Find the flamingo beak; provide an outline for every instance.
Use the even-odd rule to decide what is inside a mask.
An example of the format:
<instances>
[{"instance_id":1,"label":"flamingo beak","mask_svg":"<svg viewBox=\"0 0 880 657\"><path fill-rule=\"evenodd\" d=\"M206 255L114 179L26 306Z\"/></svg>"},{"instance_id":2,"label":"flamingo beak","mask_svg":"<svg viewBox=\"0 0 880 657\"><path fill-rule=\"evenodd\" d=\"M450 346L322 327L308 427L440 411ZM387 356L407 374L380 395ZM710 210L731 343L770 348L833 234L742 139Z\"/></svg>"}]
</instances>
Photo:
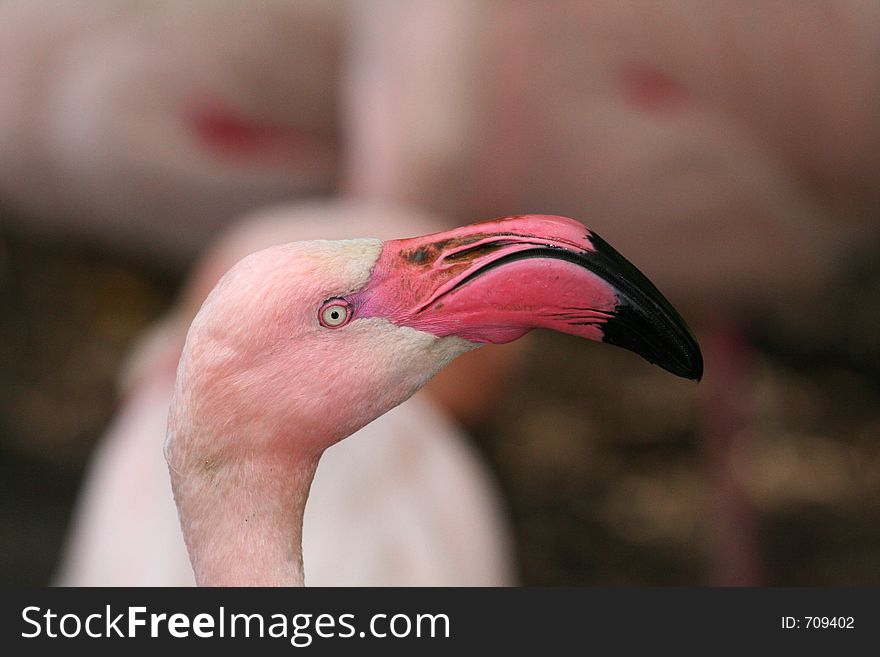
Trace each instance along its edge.
<instances>
[{"instance_id":1,"label":"flamingo beak","mask_svg":"<svg viewBox=\"0 0 880 657\"><path fill-rule=\"evenodd\" d=\"M689 327L656 287L637 269L596 234L570 218L543 215L524 215L493 220L426 236L386 242L366 287L348 297L356 317L383 317L396 324L443 336L457 336L478 343L503 343L515 340L534 328L546 328L624 347L678 376L700 380L703 367L700 349Z\"/></svg>"}]
</instances>

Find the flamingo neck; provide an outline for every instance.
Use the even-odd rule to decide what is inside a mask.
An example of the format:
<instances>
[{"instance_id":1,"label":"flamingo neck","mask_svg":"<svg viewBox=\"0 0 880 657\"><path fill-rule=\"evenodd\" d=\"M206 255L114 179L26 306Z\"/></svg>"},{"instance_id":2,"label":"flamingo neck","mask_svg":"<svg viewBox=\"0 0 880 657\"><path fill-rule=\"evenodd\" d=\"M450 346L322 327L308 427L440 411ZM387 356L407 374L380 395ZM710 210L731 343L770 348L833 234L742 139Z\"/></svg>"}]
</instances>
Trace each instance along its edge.
<instances>
[{"instance_id":1,"label":"flamingo neck","mask_svg":"<svg viewBox=\"0 0 880 657\"><path fill-rule=\"evenodd\" d=\"M304 509L319 458L275 454L270 456L254 455L234 465L212 462L209 458L187 465L188 473L177 472L172 468L172 483L184 536L197 583L201 586L304 586L301 540Z\"/></svg>"}]
</instances>

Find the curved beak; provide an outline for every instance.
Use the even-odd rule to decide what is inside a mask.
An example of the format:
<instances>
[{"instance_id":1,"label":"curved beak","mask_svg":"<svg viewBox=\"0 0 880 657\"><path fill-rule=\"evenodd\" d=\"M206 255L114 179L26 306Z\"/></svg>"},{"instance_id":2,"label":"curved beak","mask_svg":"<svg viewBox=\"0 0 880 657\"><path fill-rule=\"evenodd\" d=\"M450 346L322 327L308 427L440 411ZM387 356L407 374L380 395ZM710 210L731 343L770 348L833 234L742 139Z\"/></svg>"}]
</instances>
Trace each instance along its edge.
<instances>
[{"instance_id":1,"label":"curved beak","mask_svg":"<svg viewBox=\"0 0 880 657\"><path fill-rule=\"evenodd\" d=\"M386 242L366 287L348 297L356 317L383 317L395 323L442 336L454 335L478 343L502 343L511 341L536 328L546 328L624 347L678 376L700 380L703 367L699 345L684 320L646 277L601 238L573 219L546 215L522 215L478 223L427 236Z\"/></svg>"}]
</instances>

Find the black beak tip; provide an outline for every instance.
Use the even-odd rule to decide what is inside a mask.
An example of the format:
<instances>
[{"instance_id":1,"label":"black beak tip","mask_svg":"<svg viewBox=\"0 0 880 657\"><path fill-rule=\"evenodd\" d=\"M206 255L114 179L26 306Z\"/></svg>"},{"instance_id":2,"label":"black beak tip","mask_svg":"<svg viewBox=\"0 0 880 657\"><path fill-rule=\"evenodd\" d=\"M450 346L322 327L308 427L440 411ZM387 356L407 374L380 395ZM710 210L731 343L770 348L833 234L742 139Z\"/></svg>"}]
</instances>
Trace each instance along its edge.
<instances>
[{"instance_id":1,"label":"black beak tip","mask_svg":"<svg viewBox=\"0 0 880 657\"><path fill-rule=\"evenodd\" d=\"M700 382L703 376L703 359L698 344L693 360L690 373L688 377L696 382Z\"/></svg>"},{"instance_id":2,"label":"black beak tip","mask_svg":"<svg viewBox=\"0 0 880 657\"><path fill-rule=\"evenodd\" d=\"M679 366L673 369L661 363L657 364L680 377L698 382L702 379L703 373L703 359L698 345L694 342L695 350L689 350L684 357L684 362L679 362Z\"/></svg>"},{"instance_id":3,"label":"black beak tip","mask_svg":"<svg viewBox=\"0 0 880 657\"><path fill-rule=\"evenodd\" d=\"M700 381L703 374L703 359L699 345L685 321L646 276L595 233L591 232L588 236L594 250L588 254L587 267L609 283L618 291L619 301L612 315L603 326L603 341L632 351L673 374L688 379Z\"/></svg>"},{"instance_id":4,"label":"black beak tip","mask_svg":"<svg viewBox=\"0 0 880 657\"><path fill-rule=\"evenodd\" d=\"M603 326L603 342L615 345L636 353L652 363L677 376L691 380L700 381L703 375L703 359L699 345L693 335L681 319L676 314L674 318L667 316L653 317L644 313L643 309L624 304L617 307L613 315Z\"/></svg>"},{"instance_id":5,"label":"black beak tip","mask_svg":"<svg viewBox=\"0 0 880 657\"><path fill-rule=\"evenodd\" d=\"M680 377L699 382L703 375L703 359L699 345L687 327L682 325L683 331L676 336L675 342L667 345L668 355L657 364Z\"/></svg>"}]
</instances>

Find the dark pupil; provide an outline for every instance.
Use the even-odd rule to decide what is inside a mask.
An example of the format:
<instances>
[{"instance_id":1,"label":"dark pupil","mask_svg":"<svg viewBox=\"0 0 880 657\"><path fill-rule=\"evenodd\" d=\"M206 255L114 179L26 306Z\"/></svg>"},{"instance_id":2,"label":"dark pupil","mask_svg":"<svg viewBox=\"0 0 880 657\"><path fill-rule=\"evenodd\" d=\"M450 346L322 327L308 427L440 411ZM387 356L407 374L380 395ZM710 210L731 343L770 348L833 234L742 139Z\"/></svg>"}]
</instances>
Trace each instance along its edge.
<instances>
[{"instance_id":1,"label":"dark pupil","mask_svg":"<svg viewBox=\"0 0 880 657\"><path fill-rule=\"evenodd\" d=\"M335 311L331 311L331 318L335 320L339 318L339 312L334 310Z\"/></svg>"}]
</instances>

